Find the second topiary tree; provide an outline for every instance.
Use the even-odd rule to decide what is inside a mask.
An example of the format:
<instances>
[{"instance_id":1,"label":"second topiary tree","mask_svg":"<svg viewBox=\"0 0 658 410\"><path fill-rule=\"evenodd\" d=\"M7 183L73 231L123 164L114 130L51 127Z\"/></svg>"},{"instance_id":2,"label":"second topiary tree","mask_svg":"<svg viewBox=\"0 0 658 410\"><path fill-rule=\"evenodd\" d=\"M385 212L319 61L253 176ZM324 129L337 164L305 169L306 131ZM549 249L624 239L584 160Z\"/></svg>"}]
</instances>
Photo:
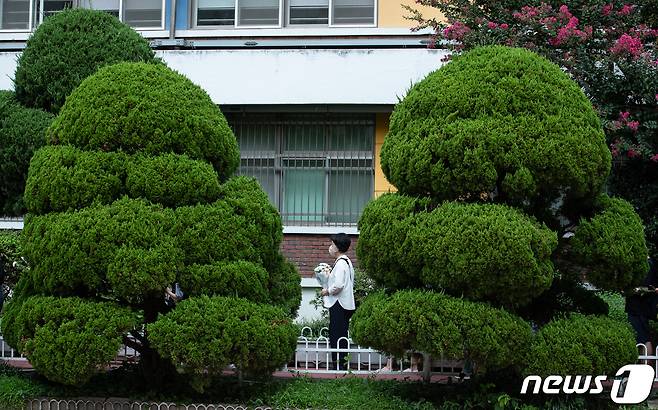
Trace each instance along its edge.
<instances>
[{"instance_id":1,"label":"second topiary tree","mask_svg":"<svg viewBox=\"0 0 658 410\"><path fill-rule=\"evenodd\" d=\"M2 319L2 332L8 342L28 357L36 369L50 379L67 384L82 384L114 358L122 342L138 351L143 372L151 384L175 371L191 374L194 386L202 390L210 376L232 363L242 372L271 371L286 362L294 350L297 334L291 319L298 307L301 295L298 272L278 252L282 236L281 219L256 181L245 177L231 177L240 160L236 141L222 113L203 90L184 77L161 64L123 63L101 69L75 89L47 133L50 145L38 151L31 164L25 195L29 212L24 229L24 251L32 269L20 279L16 292ZM164 289L177 281L189 298L172 307L165 306Z\"/></svg>"},{"instance_id":2,"label":"second topiary tree","mask_svg":"<svg viewBox=\"0 0 658 410\"><path fill-rule=\"evenodd\" d=\"M527 50L485 46L458 57L411 88L406 98L396 106L381 153L382 169L400 192L384 195L368 204L359 222L360 238L356 250L363 268L388 291L368 297L351 321L352 336L357 342L396 354L415 349L435 356L472 360L478 375L490 372L576 374L609 374L624 364L633 363L637 356L632 333L626 324L592 316L573 316L569 319L558 318L571 312L602 313L596 295L577 284L583 277L599 288L620 291L636 285L648 271L642 224L632 208L622 200L609 198L602 192L610 169L611 155L605 143L603 131L590 102L576 84L555 65ZM537 301L557 298L558 294L571 296L570 300L550 305L555 310L548 312ZM537 333L531 330L551 319L556 318Z\"/></svg>"}]
</instances>

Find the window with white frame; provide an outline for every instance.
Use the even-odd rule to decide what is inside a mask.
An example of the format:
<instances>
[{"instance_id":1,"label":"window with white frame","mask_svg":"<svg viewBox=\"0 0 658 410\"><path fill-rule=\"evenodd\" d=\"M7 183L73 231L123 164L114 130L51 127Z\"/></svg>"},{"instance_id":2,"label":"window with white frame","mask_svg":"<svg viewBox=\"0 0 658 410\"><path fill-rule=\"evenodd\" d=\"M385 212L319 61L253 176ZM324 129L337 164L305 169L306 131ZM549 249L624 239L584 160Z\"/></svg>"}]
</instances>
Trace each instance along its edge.
<instances>
[{"instance_id":1,"label":"window with white frame","mask_svg":"<svg viewBox=\"0 0 658 410\"><path fill-rule=\"evenodd\" d=\"M80 7L91 9L104 11L118 18L120 17L121 4L121 0L81 0Z\"/></svg>"},{"instance_id":2,"label":"window with white frame","mask_svg":"<svg viewBox=\"0 0 658 410\"><path fill-rule=\"evenodd\" d=\"M196 27L206 27L210 26L223 27L281 27L283 0L195 0L193 8L193 22Z\"/></svg>"},{"instance_id":3,"label":"window with white frame","mask_svg":"<svg viewBox=\"0 0 658 410\"><path fill-rule=\"evenodd\" d=\"M38 23L43 22L44 19L56 13L68 8L78 7L104 11L117 17L122 21L134 28L143 29L160 29L164 28L164 0L37 0L36 5Z\"/></svg>"},{"instance_id":4,"label":"window with white frame","mask_svg":"<svg viewBox=\"0 0 658 410\"><path fill-rule=\"evenodd\" d=\"M31 25L32 5L31 0L0 0L0 30L5 30L18 31L29 30Z\"/></svg>"},{"instance_id":5,"label":"window with white frame","mask_svg":"<svg viewBox=\"0 0 658 410\"><path fill-rule=\"evenodd\" d=\"M314 24L327 25L329 21L329 0L289 0L289 25L307 25Z\"/></svg>"},{"instance_id":6,"label":"window with white frame","mask_svg":"<svg viewBox=\"0 0 658 410\"><path fill-rule=\"evenodd\" d=\"M375 0L332 0L332 24L337 25L361 25L374 24L375 20Z\"/></svg>"},{"instance_id":7,"label":"window with white frame","mask_svg":"<svg viewBox=\"0 0 658 410\"><path fill-rule=\"evenodd\" d=\"M145 28L156 28L163 27L164 7L164 2L161 0L122 0L123 5L122 20L124 22L132 27Z\"/></svg>"},{"instance_id":8,"label":"window with white frame","mask_svg":"<svg viewBox=\"0 0 658 410\"><path fill-rule=\"evenodd\" d=\"M226 115L240 145L241 161L238 174L251 176L257 179L281 214L283 223L288 226L355 226L365 206L372 196L374 187L374 135L375 123L373 115L340 114L254 114Z\"/></svg>"},{"instance_id":9,"label":"window with white frame","mask_svg":"<svg viewBox=\"0 0 658 410\"><path fill-rule=\"evenodd\" d=\"M288 25L293 26L312 25L335 26L344 26L349 25L362 26L375 25L376 0L196 0L193 4L193 22L195 27L281 27L282 8L286 11Z\"/></svg>"}]
</instances>

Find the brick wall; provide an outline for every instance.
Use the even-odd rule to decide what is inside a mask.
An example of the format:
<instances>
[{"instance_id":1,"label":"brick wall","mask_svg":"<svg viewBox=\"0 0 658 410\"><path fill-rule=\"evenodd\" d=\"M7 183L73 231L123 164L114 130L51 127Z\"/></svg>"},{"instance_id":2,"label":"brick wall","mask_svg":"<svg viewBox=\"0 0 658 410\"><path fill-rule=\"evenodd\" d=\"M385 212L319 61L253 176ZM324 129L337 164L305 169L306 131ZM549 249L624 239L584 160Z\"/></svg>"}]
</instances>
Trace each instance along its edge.
<instances>
[{"instance_id":1,"label":"brick wall","mask_svg":"<svg viewBox=\"0 0 658 410\"><path fill-rule=\"evenodd\" d=\"M302 277L309 277L313 276L313 270L319 263L324 262L331 265L334 261L328 253L328 249L331 244L330 235L296 234L285 234L281 247L283 255L290 261L296 265ZM358 264L355 253L357 239L357 235L350 235L351 245L347 253L356 268Z\"/></svg>"}]
</instances>

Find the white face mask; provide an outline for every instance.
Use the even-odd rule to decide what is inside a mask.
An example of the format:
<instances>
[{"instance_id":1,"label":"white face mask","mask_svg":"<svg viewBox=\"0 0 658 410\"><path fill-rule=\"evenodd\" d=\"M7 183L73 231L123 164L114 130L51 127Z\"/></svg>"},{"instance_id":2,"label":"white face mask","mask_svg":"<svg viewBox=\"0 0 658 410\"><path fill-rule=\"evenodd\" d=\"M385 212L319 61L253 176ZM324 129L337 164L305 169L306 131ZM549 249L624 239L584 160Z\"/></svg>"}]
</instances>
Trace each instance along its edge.
<instances>
[{"instance_id":1,"label":"white face mask","mask_svg":"<svg viewBox=\"0 0 658 410\"><path fill-rule=\"evenodd\" d=\"M335 257L338 251L338 250L335 244L333 242L329 248L329 254L333 257Z\"/></svg>"}]
</instances>

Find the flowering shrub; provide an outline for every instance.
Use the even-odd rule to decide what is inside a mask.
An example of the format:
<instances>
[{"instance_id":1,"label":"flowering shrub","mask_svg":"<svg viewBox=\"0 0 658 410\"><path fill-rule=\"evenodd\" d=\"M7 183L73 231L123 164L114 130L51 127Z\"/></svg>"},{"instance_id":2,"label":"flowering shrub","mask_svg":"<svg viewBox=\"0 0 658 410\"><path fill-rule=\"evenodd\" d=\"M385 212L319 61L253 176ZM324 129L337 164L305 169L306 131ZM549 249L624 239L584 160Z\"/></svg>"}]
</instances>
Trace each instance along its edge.
<instances>
[{"instance_id":1,"label":"flowering shrub","mask_svg":"<svg viewBox=\"0 0 658 410\"><path fill-rule=\"evenodd\" d=\"M435 7L445 16L444 20L425 17L412 7L406 7L410 14L409 18L417 22L417 29L429 27L435 31L433 47L446 47L457 53L483 45L498 44L527 48L547 58L569 73L591 100L601 119L614 162L611 186L615 193L623 196L635 206L646 224L649 243L658 243L658 218L652 210L658 206L658 186L657 182L639 187L640 177L658 181L658 42L658 24L656 2L651 0L596 0L585 2L570 0L553 1L549 0L501 1L477 0L416 0L419 5Z\"/></svg>"}]
</instances>

